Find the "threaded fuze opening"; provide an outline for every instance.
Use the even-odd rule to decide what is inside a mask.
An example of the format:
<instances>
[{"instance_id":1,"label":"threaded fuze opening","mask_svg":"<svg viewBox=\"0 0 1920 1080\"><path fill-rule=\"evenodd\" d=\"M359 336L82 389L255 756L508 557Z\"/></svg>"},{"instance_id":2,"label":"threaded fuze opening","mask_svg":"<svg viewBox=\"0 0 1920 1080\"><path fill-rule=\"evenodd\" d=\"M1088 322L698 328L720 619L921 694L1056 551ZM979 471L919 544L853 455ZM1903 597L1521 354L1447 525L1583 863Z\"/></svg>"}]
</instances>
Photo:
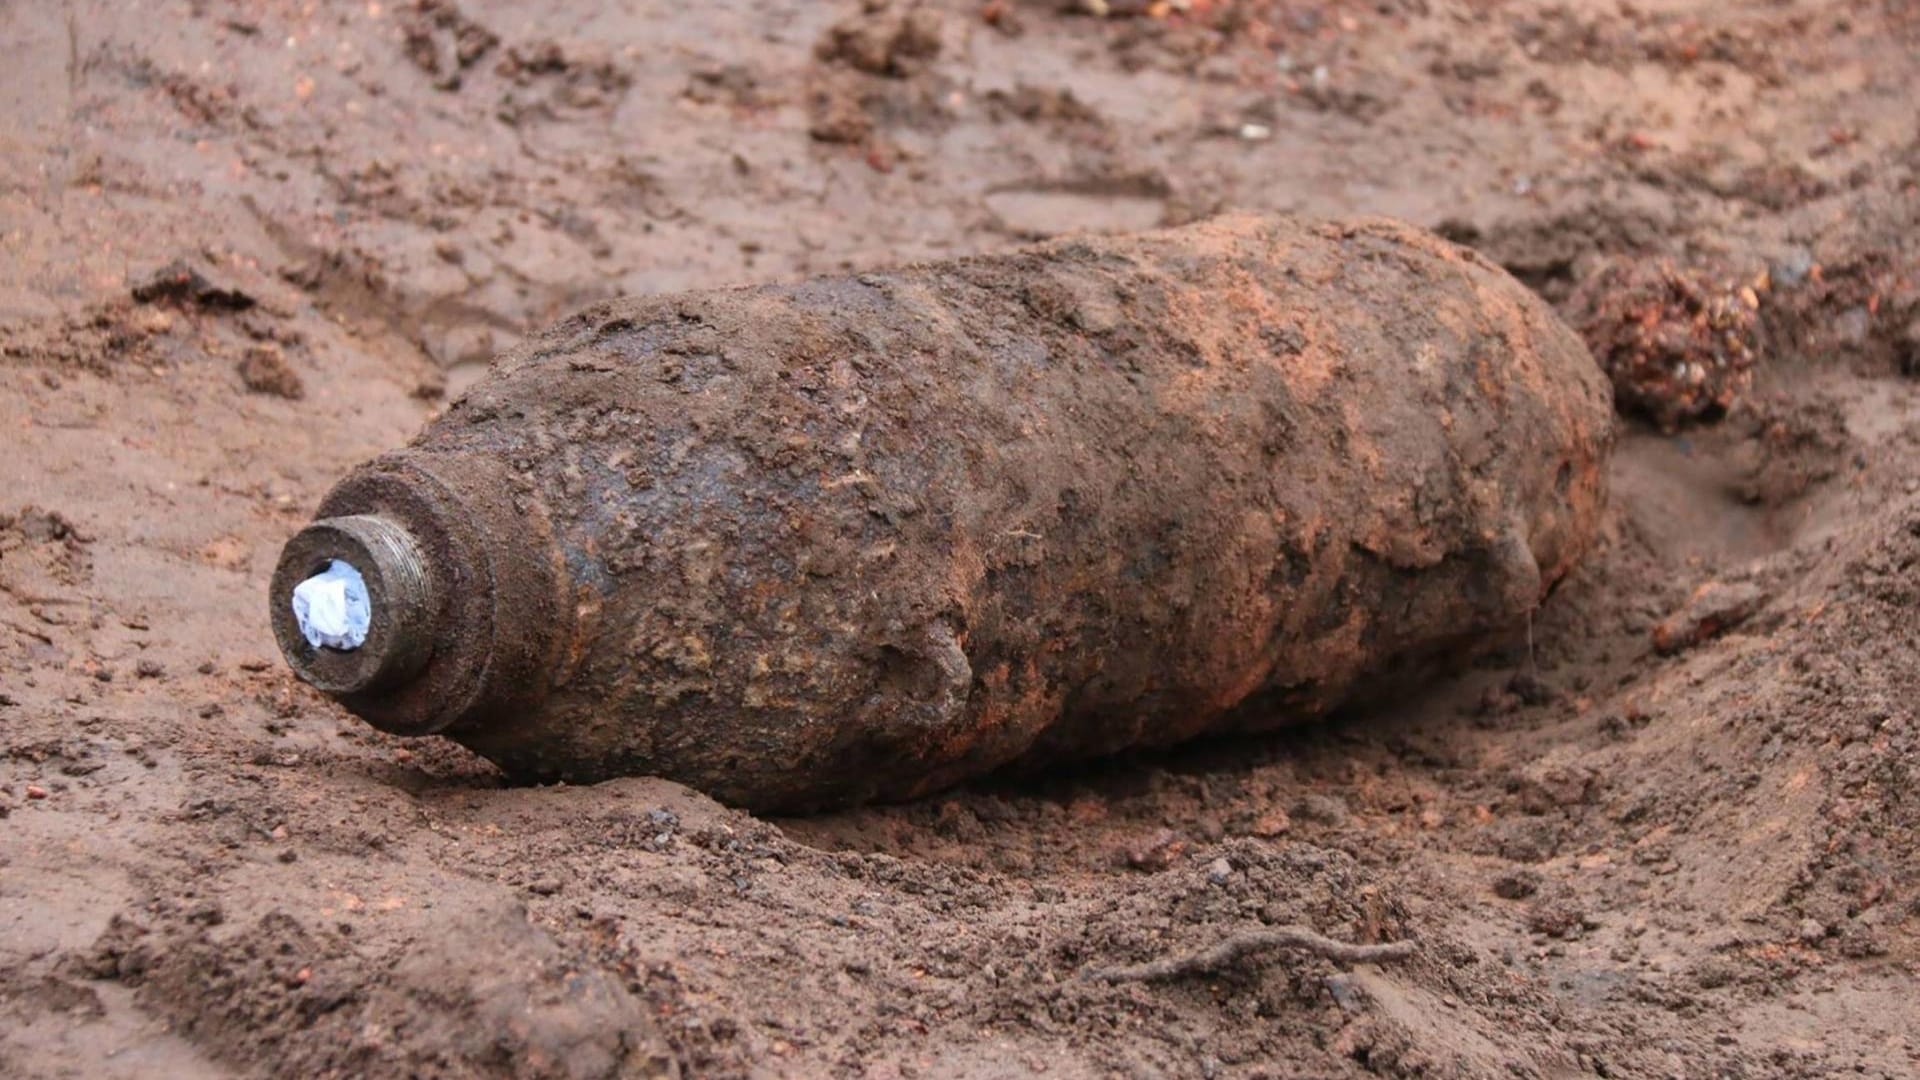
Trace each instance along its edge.
<instances>
[{"instance_id":1,"label":"threaded fuze opening","mask_svg":"<svg viewBox=\"0 0 1920 1080\"><path fill-rule=\"evenodd\" d=\"M286 544L270 590L275 634L289 665L301 679L328 693L349 694L394 685L416 673L432 652L436 609L434 589L419 543L402 525L371 514L326 518L310 524Z\"/></svg>"}]
</instances>

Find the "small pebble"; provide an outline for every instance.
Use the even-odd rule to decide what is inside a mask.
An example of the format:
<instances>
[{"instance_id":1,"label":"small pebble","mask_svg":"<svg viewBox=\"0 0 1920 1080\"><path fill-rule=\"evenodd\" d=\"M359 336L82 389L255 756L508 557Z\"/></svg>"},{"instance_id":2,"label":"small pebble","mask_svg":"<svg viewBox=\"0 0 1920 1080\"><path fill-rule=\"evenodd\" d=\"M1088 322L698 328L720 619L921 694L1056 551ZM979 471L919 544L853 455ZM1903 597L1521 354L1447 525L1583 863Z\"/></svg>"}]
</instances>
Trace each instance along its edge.
<instances>
[{"instance_id":1,"label":"small pebble","mask_svg":"<svg viewBox=\"0 0 1920 1080\"><path fill-rule=\"evenodd\" d=\"M1207 868L1207 877L1209 882L1215 885L1223 885L1232 877L1233 867L1225 857L1215 859Z\"/></svg>"}]
</instances>

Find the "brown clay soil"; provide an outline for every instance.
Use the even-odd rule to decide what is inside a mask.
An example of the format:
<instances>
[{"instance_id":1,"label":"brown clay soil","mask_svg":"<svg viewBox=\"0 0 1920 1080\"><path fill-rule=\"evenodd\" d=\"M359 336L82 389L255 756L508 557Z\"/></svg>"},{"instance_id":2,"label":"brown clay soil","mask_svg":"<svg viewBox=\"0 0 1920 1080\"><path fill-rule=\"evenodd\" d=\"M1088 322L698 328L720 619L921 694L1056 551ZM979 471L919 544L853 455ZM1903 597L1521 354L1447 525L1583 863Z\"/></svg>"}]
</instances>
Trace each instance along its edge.
<instances>
[{"instance_id":1,"label":"brown clay soil","mask_svg":"<svg viewBox=\"0 0 1920 1080\"><path fill-rule=\"evenodd\" d=\"M1907 0L1254 2L609 3L14 0L0 14L0 1075L13 1076L1911 1076L1920 1067L1920 392L1920 10ZM347 467L407 439L518 337L586 302L1008 248L1038 236L1192 221L1226 208L1396 216L1476 247L1560 307L1613 373L1623 411L1601 544L1526 627L1436 685L1312 727L993 779L922 801L802 819L757 819L660 780L517 788L455 745L380 736L289 676L275 653L262 600L277 550ZM1292 923L1345 942L1413 944L1355 958L1273 947L1152 982L1087 977Z\"/></svg>"}]
</instances>

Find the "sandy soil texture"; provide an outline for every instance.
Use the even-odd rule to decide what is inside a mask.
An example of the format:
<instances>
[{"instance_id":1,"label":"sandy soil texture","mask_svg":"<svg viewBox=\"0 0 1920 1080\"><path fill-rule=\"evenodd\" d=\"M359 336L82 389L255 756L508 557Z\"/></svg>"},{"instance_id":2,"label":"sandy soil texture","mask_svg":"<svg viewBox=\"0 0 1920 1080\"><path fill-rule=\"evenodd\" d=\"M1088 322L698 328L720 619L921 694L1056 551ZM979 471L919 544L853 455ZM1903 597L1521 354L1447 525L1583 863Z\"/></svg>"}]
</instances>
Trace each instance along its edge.
<instances>
[{"instance_id":1,"label":"sandy soil texture","mask_svg":"<svg viewBox=\"0 0 1920 1080\"><path fill-rule=\"evenodd\" d=\"M17 0L0 5L0 963L0 1076L1910 1076L1920 1069L1920 454L1920 9L1906 0L1209 2L584 3ZM1397 216L1478 249L1557 305L1614 379L1622 415L1601 544L1526 627L1424 691L1297 730L993 779L922 801L807 818L759 819L660 780L517 788L456 745L380 736L289 676L274 650L263 599L277 550L346 468L408 439L522 335L590 302L1006 249L1038 237L1189 222L1229 208Z\"/></svg>"}]
</instances>

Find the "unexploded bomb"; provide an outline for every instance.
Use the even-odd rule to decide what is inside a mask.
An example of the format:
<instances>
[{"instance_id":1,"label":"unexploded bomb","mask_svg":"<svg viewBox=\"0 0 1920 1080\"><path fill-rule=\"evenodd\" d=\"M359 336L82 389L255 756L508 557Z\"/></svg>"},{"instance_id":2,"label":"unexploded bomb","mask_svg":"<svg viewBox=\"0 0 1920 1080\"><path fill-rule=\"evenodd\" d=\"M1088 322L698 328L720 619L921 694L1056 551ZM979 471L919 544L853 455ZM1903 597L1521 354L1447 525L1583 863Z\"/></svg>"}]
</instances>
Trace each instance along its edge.
<instances>
[{"instance_id":1,"label":"unexploded bomb","mask_svg":"<svg viewBox=\"0 0 1920 1080\"><path fill-rule=\"evenodd\" d=\"M800 283L607 302L582 311L499 358L490 374L413 441L345 477L283 553L270 593L276 634L293 670L383 730L452 736L527 780L661 774L748 808L787 810L914 795L995 767L1278 726L1322 713L1347 697L1522 619L1574 562L1594 533L1612 434L1609 387L1580 342L1528 291L1476 254L1400 224L1236 217L1135 237L1069 240L1018 252Z\"/></svg>"}]
</instances>

